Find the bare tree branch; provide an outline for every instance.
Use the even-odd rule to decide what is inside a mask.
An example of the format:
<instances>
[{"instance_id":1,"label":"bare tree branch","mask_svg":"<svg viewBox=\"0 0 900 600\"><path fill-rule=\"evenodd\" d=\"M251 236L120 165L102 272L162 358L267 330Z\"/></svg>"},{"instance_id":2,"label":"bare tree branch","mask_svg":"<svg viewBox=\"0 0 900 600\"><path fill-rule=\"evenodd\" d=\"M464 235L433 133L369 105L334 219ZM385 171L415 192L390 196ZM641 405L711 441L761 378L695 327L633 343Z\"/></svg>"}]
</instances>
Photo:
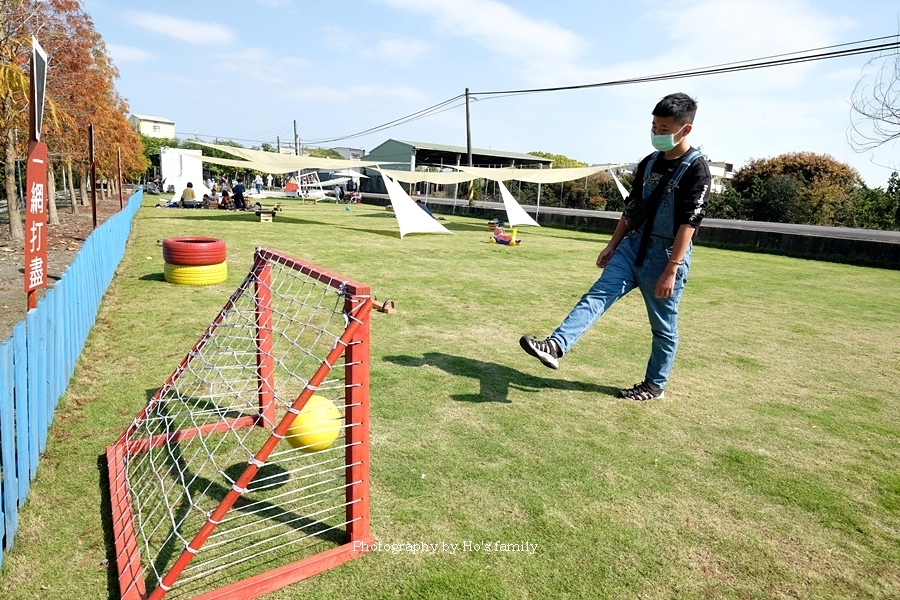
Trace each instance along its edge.
<instances>
[{"instance_id":1,"label":"bare tree branch","mask_svg":"<svg viewBox=\"0 0 900 600\"><path fill-rule=\"evenodd\" d=\"M866 65L878 67L875 73L865 75L857 82L851 97L851 122L848 134L849 142L856 152L865 152L900 139L900 54L895 53L889 56L870 60Z\"/></svg>"}]
</instances>

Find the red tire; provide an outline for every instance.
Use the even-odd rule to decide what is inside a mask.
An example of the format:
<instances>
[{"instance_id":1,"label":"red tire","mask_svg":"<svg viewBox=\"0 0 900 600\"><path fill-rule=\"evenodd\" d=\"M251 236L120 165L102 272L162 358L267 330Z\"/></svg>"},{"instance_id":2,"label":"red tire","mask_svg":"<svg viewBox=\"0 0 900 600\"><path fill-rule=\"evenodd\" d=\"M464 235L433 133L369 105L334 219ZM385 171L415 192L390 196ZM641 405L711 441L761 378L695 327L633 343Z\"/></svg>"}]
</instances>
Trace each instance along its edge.
<instances>
[{"instance_id":1,"label":"red tire","mask_svg":"<svg viewBox=\"0 0 900 600\"><path fill-rule=\"evenodd\" d=\"M226 245L223 239L204 237L174 237L163 240L163 256L164 262L173 265L196 266L204 266L220 264L226 261Z\"/></svg>"}]
</instances>

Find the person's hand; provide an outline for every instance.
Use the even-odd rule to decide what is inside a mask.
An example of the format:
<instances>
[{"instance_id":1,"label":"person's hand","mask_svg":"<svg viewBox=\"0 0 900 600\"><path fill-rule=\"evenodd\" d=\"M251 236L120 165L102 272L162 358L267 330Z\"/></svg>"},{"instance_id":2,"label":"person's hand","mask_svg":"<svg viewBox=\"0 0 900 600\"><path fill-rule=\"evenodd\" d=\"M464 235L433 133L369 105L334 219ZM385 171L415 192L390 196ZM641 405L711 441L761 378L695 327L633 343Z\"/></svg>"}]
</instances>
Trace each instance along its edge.
<instances>
[{"instance_id":1,"label":"person's hand","mask_svg":"<svg viewBox=\"0 0 900 600\"><path fill-rule=\"evenodd\" d=\"M609 261L612 257L615 251L615 247L608 245L602 250L597 259L596 262L597 267L603 269L607 265Z\"/></svg>"},{"instance_id":2,"label":"person's hand","mask_svg":"<svg viewBox=\"0 0 900 600\"><path fill-rule=\"evenodd\" d=\"M660 276L655 287L655 297L661 299L669 298L672 296L677 272L677 268L671 269L667 267Z\"/></svg>"}]
</instances>

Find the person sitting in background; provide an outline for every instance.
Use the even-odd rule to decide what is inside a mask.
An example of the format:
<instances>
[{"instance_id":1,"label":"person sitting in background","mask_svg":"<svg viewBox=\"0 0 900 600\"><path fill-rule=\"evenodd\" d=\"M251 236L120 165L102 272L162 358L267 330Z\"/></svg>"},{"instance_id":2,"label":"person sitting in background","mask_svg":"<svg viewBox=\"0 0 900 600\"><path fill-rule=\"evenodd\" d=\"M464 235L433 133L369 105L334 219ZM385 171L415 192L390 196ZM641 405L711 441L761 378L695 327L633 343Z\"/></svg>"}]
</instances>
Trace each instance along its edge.
<instances>
[{"instance_id":1,"label":"person sitting in background","mask_svg":"<svg viewBox=\"0 0 900 600\"><path fill-rule=\"evenodd\" d=\"M218 209L225 210L235 210L235 205L233 201L230 196L229 192L226 190L222 192L222 198L218 206Z\"/></svg>"},{"instance_id":2,"label":"person sitting in background","mask_svg":"<svg viewBox=\"0 0 900 600\"><path fill-rule=\"evenodd\" d=\"M193 186L192 182L188 182L185 189L181 195L181 204L182 208L196 208L197 206L196 195Z\"/></svg>"}]
</instances>

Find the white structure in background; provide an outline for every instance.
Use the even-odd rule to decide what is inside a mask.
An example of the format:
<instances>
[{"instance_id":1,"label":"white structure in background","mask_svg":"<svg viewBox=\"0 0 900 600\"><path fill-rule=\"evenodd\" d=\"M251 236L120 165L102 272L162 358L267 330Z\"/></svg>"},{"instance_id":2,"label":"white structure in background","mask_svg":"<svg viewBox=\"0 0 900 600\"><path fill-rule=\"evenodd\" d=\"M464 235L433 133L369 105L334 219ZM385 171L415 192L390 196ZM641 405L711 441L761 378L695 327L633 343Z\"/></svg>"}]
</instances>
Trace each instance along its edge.
<instances>
[{"instance_id":1,"label":"white structure in background","mask_svg":"<svg viewBox=\"0 0 900 600\"><path fill-rule=\"evenodd\" d=\"M714 193L720 193L724 191L725 181L733 178L734 174L733 164L725 162L708 162L712 180L711 191Z\"/></svg>"},{"instance_id":2,"label":"white structure in background","mask_svg":"<svg viewBox=\"0 0 900 600\"><path fill-rule=\"evenodd\" d=\"M365 154L365 150L356 148L346 147L336 147L331 149L339 153L344 159L351 160L361 160Z\"/></svg>"},{"instance_id":3,"label":"white structure in background","mask_svg":"<svg viewBox=\"0 0 900 600\"><path fill-rule=\"evenodd\" d=\"M709 161L708 157L704 155L707 161L709 167L712 180L710 191L713 193L720 193L724 191L725 187L725 181L733 178L734 174L734 164L722 161L716 162ZM617 171L618 175L623 172L632 173L637 169L638 163L629 163L625 169ZM616 178L617 185L620 189L620 191L624 189L621 185L620 181ZM628 196L623 191L623 196ZM698 149L702 152L702 146ZM615 178L616 174L611 172Z\"/></svg>"},{"instance_id":4,"label":"white structure in background","mask_svg":"<svg viewBox=\"0 0 900 600\"><path fill-rule=\"evenodd\" d=\"M180 197L180 190L183 190L188 182L192 182L193 186L196 190L203 185L203 164L201 158L202 150L179 149L163 147L160 150L160 170L163 183L163 191L167 191L172 187L178 196L173 199L177 201ZM203 196L198 194L198 198ZM205 193L209 192L208 188Z\"/></svg>"},{"instance_id":5,"label":"white structure in background","mask_svg":"<svg viewBox=\"0 0 900 600\"><path fill-rule=\"evenodd\" d=\"M150 137L172 139L176 138L174 121L161 117L146 115L132 114L128 119L134 130L140 134Z\"/></svg>"}]
</instances>

